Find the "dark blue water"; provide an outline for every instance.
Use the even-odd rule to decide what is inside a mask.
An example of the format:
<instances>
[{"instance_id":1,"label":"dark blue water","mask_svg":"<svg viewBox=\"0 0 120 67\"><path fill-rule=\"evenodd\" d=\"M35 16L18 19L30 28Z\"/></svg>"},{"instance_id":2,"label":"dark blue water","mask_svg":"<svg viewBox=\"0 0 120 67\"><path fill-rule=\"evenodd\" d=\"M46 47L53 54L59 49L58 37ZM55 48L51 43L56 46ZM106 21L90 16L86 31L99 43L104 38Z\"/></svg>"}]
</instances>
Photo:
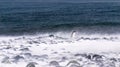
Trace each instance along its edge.
<instances>
[{"instance_id":1,"label":"dark blue water","mask_svg":"<svg viewBox=\"0 0 120 67\"><path fill-rule=\"evenodd\" d=\"M14 35L33 34L38 33L61 32L67 32L75 30L81 33L91 34L95 33L100 34L119 34L120 32L120 3L41 3L33 2L15 3L7 3L3 2L5 3L0 3L0 35Z\"/></svg>"}]
</instances>

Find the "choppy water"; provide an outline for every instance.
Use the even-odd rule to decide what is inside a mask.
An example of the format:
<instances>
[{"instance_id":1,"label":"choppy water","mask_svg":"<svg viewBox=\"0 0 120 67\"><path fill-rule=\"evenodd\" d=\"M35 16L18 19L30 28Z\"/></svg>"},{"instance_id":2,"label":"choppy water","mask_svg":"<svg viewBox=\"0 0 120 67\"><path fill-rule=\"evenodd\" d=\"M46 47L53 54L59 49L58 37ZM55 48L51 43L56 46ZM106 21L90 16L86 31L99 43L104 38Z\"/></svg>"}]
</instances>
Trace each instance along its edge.
<instances>
[{"instance_id":1,"label":"choppy water","mask_svg":"<svg viewBox=\"0 0 120 67\"><path fill-rule=\"evenodd\" d=\"M120 3L47 3L26 2L22 3L0 3L0 35L12 35L31 34L39 33L62 32L70 32L74 30L80 33L89 34L96 34L94 33L101 34L119 34L120 32Z\"/></svg>"}]
</instances>

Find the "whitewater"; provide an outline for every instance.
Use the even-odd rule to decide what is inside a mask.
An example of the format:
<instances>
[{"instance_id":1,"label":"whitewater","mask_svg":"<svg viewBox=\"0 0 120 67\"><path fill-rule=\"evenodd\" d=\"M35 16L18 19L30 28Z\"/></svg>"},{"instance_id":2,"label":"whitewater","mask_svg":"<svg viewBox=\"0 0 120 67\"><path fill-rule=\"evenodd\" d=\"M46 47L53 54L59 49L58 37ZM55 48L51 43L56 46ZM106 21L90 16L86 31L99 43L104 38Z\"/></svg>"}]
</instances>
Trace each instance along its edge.
<instances>
[{"instance_id":1,"label":"whitewater","mask_svg":"<svg viewBox=\"0 0 120 67\"><path fill-rule=\"evenodd\" d=\"M34 66L37 67L119 67L120 65L120 48L120 36L118 35L82 35L78 37L76 35L73 37L65 37L51 34L47 34L43 35L44 34L40 34L36 35L32 35L14 36L1 36L0 41L0 67L27 67L27 65L32 64L36 65Z\"/></svg>"}]
</instances>

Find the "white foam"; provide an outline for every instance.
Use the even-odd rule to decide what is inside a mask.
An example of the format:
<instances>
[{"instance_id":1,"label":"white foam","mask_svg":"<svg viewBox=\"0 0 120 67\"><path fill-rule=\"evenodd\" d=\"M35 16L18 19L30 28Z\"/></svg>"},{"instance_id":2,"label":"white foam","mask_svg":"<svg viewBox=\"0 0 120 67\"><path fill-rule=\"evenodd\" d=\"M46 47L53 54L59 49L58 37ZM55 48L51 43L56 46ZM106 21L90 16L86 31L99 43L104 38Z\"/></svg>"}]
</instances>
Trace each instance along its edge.
<instances>
[{"instance_id":1,"label":"white foam","mask_svg":"<svg viewBox=\"0 0 120 67\"><path fill-rule=\"evenodd\" d=\"M70 57L70 55L78 53L93 53L100 54L104 52L106 53L110 53L112 52L118 54L120 50L120 44L119 35L81 35L79 39L79 37L72 38L72 40L69 36L68 38L61 36L61 37L59 36L49 37L48 33L46 36L46 34L43 36L39 35L33 36L28 35L20 36L1 36L0 39L0 56L6 56L10 57L10 60L8 60L12 63L0 63L2 65L0 67L25 67L27 63L32 62L36 62L38 63L37 67L43 66L46 67L48 66L49 67L48 63L53 60L57 60L58 59L62 57L60 56L65 56ZM17 55L19 55L24 57L25 58L20 60L16 63L13 63L15 62L11 61L16 59L11 59ZM43 58L45 59L39 59L41 58L35 59L34 56L35 57L43 55L45 56L47 56ZM26 57L25 53L30 53L33 57L27 58L29 57ZM93 39L95 38L99 38L97 40ZM113 39L109 39L112 37L113 37ZM0 62L3 60L1 58ZM28 50L26 49L23 48L28 48ZM68 62L70 60L69 58ZM67 62L63 63L66 64L66 63ZM103 38L105 37L106 39ZM22 49L23 51L20 50ZM91 40L92 39L94 40ZM47 57L48 56L48 59ZM23 64L20 64L21 63Z\"/></svg>"}]
</instances>

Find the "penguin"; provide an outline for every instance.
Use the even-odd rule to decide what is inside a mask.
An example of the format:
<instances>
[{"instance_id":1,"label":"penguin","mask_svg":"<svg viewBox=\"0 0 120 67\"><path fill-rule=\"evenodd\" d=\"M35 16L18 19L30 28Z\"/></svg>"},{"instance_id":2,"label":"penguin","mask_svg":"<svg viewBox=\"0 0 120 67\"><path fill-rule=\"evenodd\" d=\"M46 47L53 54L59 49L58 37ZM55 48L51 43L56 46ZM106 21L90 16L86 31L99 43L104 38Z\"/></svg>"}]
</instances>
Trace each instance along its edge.
<instances>
[{"instance_id":1,"label":"penguin","mask_svg":"<svg viewBox=\"0 0 120 67\"><path fill-rule=\"evenodd\" d=\"M71 34L71 38L74 38L76 35L76 31L73 31Z\"/></svg>"}]
</instances>

